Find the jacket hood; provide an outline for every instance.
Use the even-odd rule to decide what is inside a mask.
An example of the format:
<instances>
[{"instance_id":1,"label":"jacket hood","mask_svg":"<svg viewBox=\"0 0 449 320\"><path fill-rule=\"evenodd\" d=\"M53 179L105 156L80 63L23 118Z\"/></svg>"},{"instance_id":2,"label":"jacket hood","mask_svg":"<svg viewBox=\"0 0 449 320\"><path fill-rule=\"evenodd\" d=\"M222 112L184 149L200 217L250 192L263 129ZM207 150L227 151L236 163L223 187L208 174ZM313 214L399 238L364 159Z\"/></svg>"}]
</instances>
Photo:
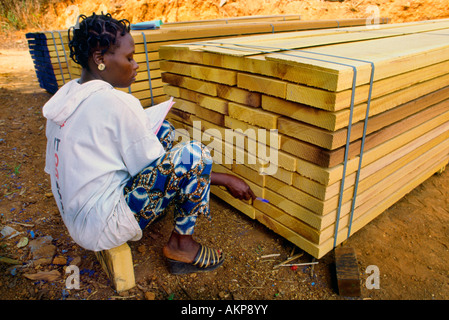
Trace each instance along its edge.
<instances>
[{"instance_id":1,"label":"jacket hood","mask_svg":"<svg viewBox=\"0 0 449 320\"><path fill-rule=\"evenodd\" d=\"M43 114L45 118L54 122L59 125L62 125L73 113L82 102L95 92L106 89L112 89L113 87L108 83L102 80L92 80L83 84L79 84L77 79L69 82L60 88L50 100L43 106Z\"/></svg>"}]
</instances>

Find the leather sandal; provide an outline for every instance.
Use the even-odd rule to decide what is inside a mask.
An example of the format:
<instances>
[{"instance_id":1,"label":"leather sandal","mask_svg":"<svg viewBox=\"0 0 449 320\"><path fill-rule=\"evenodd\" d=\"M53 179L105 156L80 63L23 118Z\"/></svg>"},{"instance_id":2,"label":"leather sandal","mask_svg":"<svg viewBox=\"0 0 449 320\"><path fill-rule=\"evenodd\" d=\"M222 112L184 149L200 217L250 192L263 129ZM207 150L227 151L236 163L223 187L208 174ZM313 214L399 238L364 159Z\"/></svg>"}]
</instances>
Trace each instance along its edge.
<instances>
[{"instance_id":1,"label":"leather sandal","mask_svg":"<svg viewBox=\"0 0 449 320\"><path fill-rule=\"evenodd\" d=\"M167 259L169 264L170 273L175 274L186 274L198 272L202 272L211 271L216 269L222 265L224 261L224 255L222 254L217 250L201 245L193 262L191 263L182 262L170 259Z\"/></svg>"}]
</instances>

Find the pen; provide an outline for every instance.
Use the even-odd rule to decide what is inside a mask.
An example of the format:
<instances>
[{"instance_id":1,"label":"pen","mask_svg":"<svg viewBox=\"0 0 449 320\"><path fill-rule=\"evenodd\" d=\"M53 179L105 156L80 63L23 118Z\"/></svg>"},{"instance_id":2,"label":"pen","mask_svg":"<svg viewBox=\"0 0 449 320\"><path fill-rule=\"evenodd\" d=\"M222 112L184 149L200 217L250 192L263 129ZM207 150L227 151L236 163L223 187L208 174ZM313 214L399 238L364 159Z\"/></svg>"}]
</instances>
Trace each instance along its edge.
<instances>
[{"instance_id":1,"label":"pen","mask_svg":"<svg viewBox=\"0 0 449 320\"><path fill-rule=\"evenodd\" d=\"M269 203L269 201L263 198L259 197L257 197L256 200L259 200L266 203Z\"/></svg>"}]
</instances>

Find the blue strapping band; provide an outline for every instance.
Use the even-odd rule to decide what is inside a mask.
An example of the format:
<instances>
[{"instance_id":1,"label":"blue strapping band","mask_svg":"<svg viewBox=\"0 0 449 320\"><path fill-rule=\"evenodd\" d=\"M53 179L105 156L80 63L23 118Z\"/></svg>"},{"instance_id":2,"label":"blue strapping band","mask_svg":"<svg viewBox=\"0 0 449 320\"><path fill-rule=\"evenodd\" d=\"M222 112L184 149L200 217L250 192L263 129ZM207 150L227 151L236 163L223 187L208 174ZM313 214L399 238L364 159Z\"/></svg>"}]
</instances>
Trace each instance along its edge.
<instances>
[{"instance_id":1,"label":"blue strapping band","mask_svg":"<svg viewBox=\"0 0 449 320\"><path fill-rule=\"evenodd\" d=\"M70 80L72 79L72 78L69 65L69 59L68 59L64 44L62 36L60 31L56 31L59 33L59 38L60 36L61 43L63 50L65 59ZM62 74L62 69L61 72Z\"/></svg>"},{"instance_id":2,"label":"blue strapping band","mask_svg":"<svg viewBox=\"0 0 449 320\"><path fill-rule=\"evenodd\" d=\"M61 60L60 62L59 51L58 53L55 37L53 31L50 31L50 32L52 36L55 49L57 57L60 70L63 82L64 85L65 83L65 81L62 69Z\"/></svg>"},{"instance_id":3,"label":"blue strapping band","mask_svg":"<svg viewBox=\"0 0 449 320\"><path fill-rule=\"evenodd\" d=\"M154 100L152 88L152 81L150 72L149 61L147 45L146 37L144 32L142 32L142 33L144 44L146 59L147 71L149 84L150 90L151 101L151 105L154 105Z\"/></svg>"}]
</instances>

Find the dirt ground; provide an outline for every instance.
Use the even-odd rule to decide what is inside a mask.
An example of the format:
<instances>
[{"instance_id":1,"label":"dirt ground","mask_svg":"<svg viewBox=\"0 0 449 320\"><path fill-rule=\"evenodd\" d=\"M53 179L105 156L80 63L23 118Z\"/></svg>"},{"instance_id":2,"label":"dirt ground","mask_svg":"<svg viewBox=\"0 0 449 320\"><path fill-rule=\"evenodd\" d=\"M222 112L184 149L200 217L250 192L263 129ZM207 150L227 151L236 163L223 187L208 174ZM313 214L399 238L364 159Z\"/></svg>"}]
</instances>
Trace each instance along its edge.
<instances>
[{"instance_id":1,"label":"dirt ground","mask_svg":"<svg viewBox=\"0 0 449 320\"><path fill-rule=\"evenodd\" d=\"M92 253L81 248L72 241L63 224L51 193L49 178L44 172L45 152L45 122L40 108L52 96L39 87L26 43L20 38L0 48L0 229L9 226L22 233L10 239L0 236L0 256L27 262L31 259L30 246L16 247L23 236L31 240L51 235L55 251L53 263L38 266L12 264L0 262L0 300L268 300L449 300L449 229L449 169L434 175L350 238L344 245L356 249L360 273L362 294L356 298L339 295L335 280L334 258L332 252L317 261L305 252L295 263L319 262L314 265L272 268L294 254L303 253L300 249L255 221L251 220L214 196L211 201L212 223L200 218L196 233L197 240L203 244L222 248L227 256L224 266L213 272L174 277L168 273L161 251L171 230L170 217L156 223L139 241L130 243L133 254L137 287L120 295L115 291ZM77 264L81 272L79 289L67 289L65 268L72 263ZM380 274L379 289L368 289L365 284L369 275L365 272L370 265L377 266ZM50 272L56 276L56 280L30 280L26 275ZM278 256L264 258L274 254Z\"/></svg>"}]
</instances>

